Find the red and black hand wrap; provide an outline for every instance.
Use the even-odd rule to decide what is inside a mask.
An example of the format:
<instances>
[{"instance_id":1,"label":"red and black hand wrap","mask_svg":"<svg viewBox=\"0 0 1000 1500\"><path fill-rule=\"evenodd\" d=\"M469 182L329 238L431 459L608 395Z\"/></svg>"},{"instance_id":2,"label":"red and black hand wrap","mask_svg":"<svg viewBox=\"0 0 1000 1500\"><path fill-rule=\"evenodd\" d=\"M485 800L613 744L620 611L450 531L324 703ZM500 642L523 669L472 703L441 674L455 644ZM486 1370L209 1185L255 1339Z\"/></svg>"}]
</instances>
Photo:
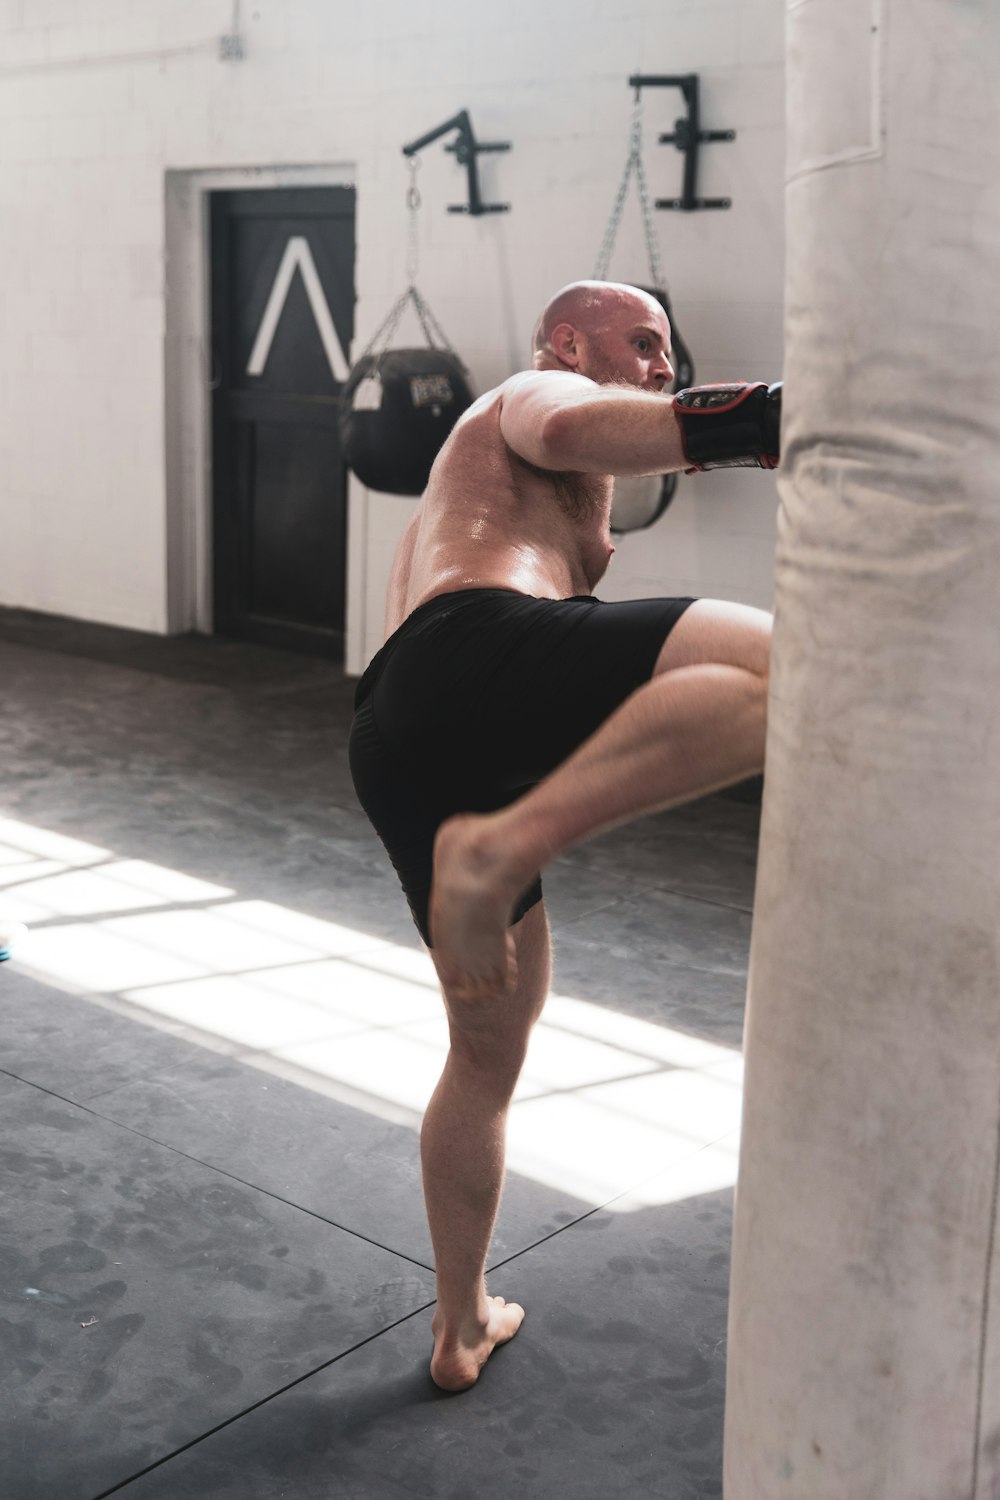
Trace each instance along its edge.
<instances>
[{"instance_id":1,"label":"red and black hand wrap","mask_svg":"<svg viewBox=\"0 0 1000 1500\"><path fill-rule=\"evenodd\" d=\"M748 383L695 386L678 392L673 398L673 408L680 425L684 452L691 466L687 473L727 467L758 467L771 470L779 464L782 384Z\"/></svg>"}]
</instances>

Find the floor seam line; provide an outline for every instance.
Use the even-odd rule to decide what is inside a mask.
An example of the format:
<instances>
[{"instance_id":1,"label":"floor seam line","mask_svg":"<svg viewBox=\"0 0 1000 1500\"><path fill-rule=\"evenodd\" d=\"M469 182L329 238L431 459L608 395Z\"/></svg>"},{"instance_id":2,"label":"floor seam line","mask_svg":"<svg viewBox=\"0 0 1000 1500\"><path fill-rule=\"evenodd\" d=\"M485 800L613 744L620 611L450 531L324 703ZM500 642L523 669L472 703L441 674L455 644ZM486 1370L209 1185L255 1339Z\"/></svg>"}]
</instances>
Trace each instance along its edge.
<instances>
[{"instance_id":1,"label":"floor seam line","mask_svg":"<svg viewBox=\"0 0 1000 1500\"><path fill-rule=\"evenodd\" d=\"M517 1251L500 1261L488 1265L486 1274L492 1274L496 1271L508 1266L525 1255L538 1248L604 1210L609 1204L600 1204L566 1224L561 1226L534 1242ZM614 1198L607 1203L615 1202Z\"/></svg>"},{"instance_id":2,"label":"floor seam line","mask_svg":"<svg viewBox=\"0 0 1000 1500\"><path fill-rule=\"evenodd\" d=\"M436 1304L433 1300L412 1310L394 1322L361 1340L354 1345L264 1397L201 1434L184 1445L94 1496L90 1500L105 1500L155 1470L163 1466L264 1406L374 1341L428 1310Z\"/></svg>"},{"instance_id":3,"label":"floor seam line","mask_svg":"<svg viewBox=\"0 0 1000 1500\"><path fill-rule=\"evenodd\" d=\"M584 1222L595 1214L608 1210L612 1205L696 1156L702 1151L709 1149L735 1132L726 1132L696 1148L685 1157L640 1179L580 1216L506 1258L487 1267L487 1274L503 1268L522 1256L547 1243L561 1234Z\"/></svg>"},{"instance_id":4,"label":"floor seam line","mask_svg":"<svg viewBox=\"0 0 1000 1500\"><path fill-rule=\"evenodd\" d=\"M667 886L653 882L636 882L638 890L617 896L605 906L594 909L599 911L649 892L664 894L680 900L686 900L709 906L720 910L738 912L749 916L753 915L753 904L747 905L715 899L671 886ZM613 879L613 871L579 866L567 862L565 868L578 873L583 872ZM562 925L569 926L578 921L585 920L588 915L594 915L593 911L569 919ZM559 864L563 861L557 860L553 864Z\"/></svg>"},{"instance_id":5,"label":"floor seam line","mask_svg":"<svg viewBox=\"0 0 1000 1500\"><path fill-rule=\"evenodd\" d=\"M407 1255L302 1205L295 1203L279 1194L251 1182L221 1167L214 1165L123 1122L115 1120L75 1100L69 1099L53 1090L32 1082L0 1067L0 1075L9 1077L74 1108L80 1109L95 1118L132 1134L203 1168L317 1220L432 1274L435 1268Z\"/></svg>"}]
</instances>

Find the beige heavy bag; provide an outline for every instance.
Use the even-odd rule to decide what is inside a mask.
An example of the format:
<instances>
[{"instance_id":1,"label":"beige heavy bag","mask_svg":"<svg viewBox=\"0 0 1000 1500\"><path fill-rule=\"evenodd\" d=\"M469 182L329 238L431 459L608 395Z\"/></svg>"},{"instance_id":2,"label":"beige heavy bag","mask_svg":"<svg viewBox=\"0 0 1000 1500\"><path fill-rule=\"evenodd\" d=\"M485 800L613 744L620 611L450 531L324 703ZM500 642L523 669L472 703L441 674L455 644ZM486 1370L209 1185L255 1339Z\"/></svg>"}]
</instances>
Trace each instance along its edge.
<instances>
[{"instance_id":1,"label":"beige heavy bag","mask_svg":"<svg viewBox=\"0 0 1000 1500\"><path fill-rule=\"evenodd\" d=\"M726 1500L996 1500L1000 1495L1000 1243L997 1196L1000 1155L1000 86L1000 4L995 0L788 0L787 345L775 638L765 796L747 1019L745 1120L733 1247L725 1453Z\"/></svg>"}]
</instances>

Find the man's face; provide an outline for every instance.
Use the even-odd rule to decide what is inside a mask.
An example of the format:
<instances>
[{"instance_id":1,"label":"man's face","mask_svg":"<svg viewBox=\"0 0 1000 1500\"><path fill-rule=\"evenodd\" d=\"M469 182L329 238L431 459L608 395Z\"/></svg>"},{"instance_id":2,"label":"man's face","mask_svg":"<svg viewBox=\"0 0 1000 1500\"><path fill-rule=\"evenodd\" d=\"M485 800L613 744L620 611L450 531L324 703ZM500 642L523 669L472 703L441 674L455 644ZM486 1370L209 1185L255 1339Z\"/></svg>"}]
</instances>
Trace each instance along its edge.
<instances>
[{"instance_id":1,"label":"man's face","mask_svg":"<svg viewBox=\"0 0 1000 1500\"><path fill-rule=\"evenodd\" d=\"M674 381L674 372L669 359L671 337L669 323L662 309L650 300L636 298L613 306L599 324L585 335L583 357L579 366L580 372L600 384L617 383L659 392L667 390Z\"/></svg>"}]
</instances>

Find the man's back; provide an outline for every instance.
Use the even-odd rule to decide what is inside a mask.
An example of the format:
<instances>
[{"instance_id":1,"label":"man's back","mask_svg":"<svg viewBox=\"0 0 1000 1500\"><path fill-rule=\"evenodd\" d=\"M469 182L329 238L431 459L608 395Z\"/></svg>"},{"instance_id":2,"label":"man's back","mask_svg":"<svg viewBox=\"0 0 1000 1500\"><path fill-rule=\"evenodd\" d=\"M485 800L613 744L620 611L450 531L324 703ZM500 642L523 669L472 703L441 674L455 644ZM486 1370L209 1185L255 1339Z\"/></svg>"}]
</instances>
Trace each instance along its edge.
<instances>
[{"instance_id":1,"label":"man's back","mask_svg":"<svg viewBox=\"0 0 1000 1500\"><path fill-rule=\"evenodd\" d=\"M436 595L467 588L505 588L542 598L565 598L589 593L604 574L613 551L609 530L612 484L610 476L553 472L534 465L510 446L500 426L505 399L524 377L518 376L482 396L460 419L436 461L426 491L397 550L388 589L385 633L389 636L418 605Z\"/></svg>"},{"instance_id":2,"label":"man's back","mask_svg":"<svg viewBox=\"0 0 1000 1500\"><path fill-rule=\"evenodd\" d=\"M728 784L760 769L763 762L770 620L760 612L718 601L666 598L603 602L589 596L610 560L611 478L708 466L720 437L726 463L778 459L762 421L745 421L745 404L760 409L759 387L718 389L711 403L670 399L669 325L660 305L640 289L579 282L551 298L535 326L534 369L513 377L469 408L440 454L394 562L387 613L388 642L359 682L349 758L357 796L390 854L420 934L432 953L447 1007L451 1051L421 1128L421 1156L437 1283L431 1377L446 1391L470 1387L494 1348L518 1332L524 1308L485 1291L484 1270L502 1182L506 1115L533 1023L542 1010L552 969L540 871L558 854L605 828ZM688 454L685 422L699 430L700 458Z\"/></svg>"}]
</instances>

